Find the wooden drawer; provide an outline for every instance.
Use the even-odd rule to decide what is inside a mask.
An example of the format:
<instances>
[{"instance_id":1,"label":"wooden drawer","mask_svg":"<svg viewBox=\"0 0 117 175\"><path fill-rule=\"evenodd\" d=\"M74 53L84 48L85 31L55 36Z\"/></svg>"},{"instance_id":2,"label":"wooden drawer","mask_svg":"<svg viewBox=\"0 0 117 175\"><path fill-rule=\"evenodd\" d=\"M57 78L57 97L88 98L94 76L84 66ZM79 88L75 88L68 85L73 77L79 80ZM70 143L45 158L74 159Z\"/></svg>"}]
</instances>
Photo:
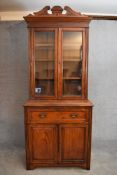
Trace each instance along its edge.
<instances>
[{"instance_id":1,"label":"wooden drawer","mask_svg":"<svg viewBox=\"0 0 117 175\"><path fill-rule=\"evenodd\" d=\"M60 123L71 122L69 123L73 122L71 123L78 122L88 122L88 112L87 110L85 111L72 111L68 112L70 111L66 112L67 111L62 112L48 111L50 112L45 111L47 112L43 111L29 111L28 116L28 123Z\"/></svg>"}]
</instances>

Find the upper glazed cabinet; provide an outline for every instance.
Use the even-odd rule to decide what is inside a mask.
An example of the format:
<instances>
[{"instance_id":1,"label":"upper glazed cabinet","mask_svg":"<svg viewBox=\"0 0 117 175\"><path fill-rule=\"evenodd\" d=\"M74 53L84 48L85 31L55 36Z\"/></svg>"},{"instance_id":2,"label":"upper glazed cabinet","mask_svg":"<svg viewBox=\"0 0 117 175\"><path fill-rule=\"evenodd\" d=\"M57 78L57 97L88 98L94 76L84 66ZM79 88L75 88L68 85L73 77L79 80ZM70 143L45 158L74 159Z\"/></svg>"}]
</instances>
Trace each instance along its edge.
<instances>
[{"instance_id":1,"label":"upper glazed cabinet","mask_svg":"<svg viewBox=\"0 0 117 175\"><path fill-rule=\"evenodd\" d=\"M48 18L46 23L43 22L44 16L46 19L46 15L41 17L37 24L36 23L36 17L42 13L38 12L28 18L26 20L30 19L29 28L30 28L29 33L29 39L30 43L29 47L30 53L29 51L30 61L30 97L36 99L36 98L43 99L83 99L87 98L87 47L88 47L87 43L88 37L87 33L89 28L83 28L87 25L88 18L78 13L72 11L69 7L65 7L64 10L59 7L55 7L51 9L51 15L47 14ZM80 17L80 23L72 23L72 27L71 29L70 13L71 13ZM59 25L55 22L55 16L62 19L62 24L60 20ZM68 17L69 23L63 22ZM35 20L31 21L31 17ZM48 6L44 9L49 9ZM61 13L66 12L65 15ZM49 16L52 17L54 18L49 18ZM50 24L50 19L52 20Z\"/></svg>"}]
</instances>

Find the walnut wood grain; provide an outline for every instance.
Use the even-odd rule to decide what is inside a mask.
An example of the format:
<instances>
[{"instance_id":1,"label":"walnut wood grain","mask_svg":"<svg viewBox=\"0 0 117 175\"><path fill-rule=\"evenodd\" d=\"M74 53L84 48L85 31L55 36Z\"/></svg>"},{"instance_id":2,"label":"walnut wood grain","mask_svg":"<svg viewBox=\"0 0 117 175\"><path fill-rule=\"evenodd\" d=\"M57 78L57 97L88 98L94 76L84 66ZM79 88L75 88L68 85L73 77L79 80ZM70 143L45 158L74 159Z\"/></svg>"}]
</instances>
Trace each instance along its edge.
<instances>
[{"instance_id":1,"label":"walnut wood grain","mask_svg":"<svg viewBox=\"0 0 117 175\"><path fill-rule=\"evenodd\" d=\"M80 12L76 12L73 10L68 6L66 6L63 8L59 6L55 6L51 8L49 7L51 6L47 6L45 7L41 10L37 12L34 12L34 14L30 14L24 17L25 21L29 22L27 23L34 22L39 22L43 21L44 23L44 21L48 22L46 21L53 22L51 21L56 22L61 22L59 21L66 22L79 22L77 21L82 22L90 22L90 21L92 18L86 15L81 14ZM48 11L49 9L51 12L50 14ZM62 13L64 11L67 13Z\"/></svg>"},{"instance_id":2,"label":"walnut wood grain","mask_svg":"<svg viewBox=\"0 0 117 175\"><path fill-rule=\"evenodd\" d=\"M39 163L56 162L57 156L57 129L56 125L46 125L41 124L37 125L32 125L28 127L30 138L29 136L30 152L31 152L30 159L31 163L34 162L36 163L37 162Z\"/></svg>"},{"instance_id":3,"label":"walnut wood grain","mask_svg":"<svg viewBox=\"0 0 117 175\"><path fill-rule=\"evenodd\" d=\"M34 108L30 109L29 107L28 114L28 120L27 118L26 123L32 123L30 124L35 123L35 124L38 123L53 123L57 124L64 123L81 123L88 122L88 111L86 108L85 110L79 109L80 110L76 109L78 111L65 111L63 108L63 111L55 112L57 111L46 111L42 109L42 110L37 108L37 109Z\"/></svg>"},{"instance_id":4,"label":"walnut wood grain","mask_svg":"<svg viewBox=\"0 0 117 175\"><path fill-rule=\"evenodd\" d=\"M68 162L75 163L79 162L83 163L86 162L87 156L87 150L88 134L88 127L84 125L72 124L63 124L65 125L60 125L60 133L61 145L60 149L61 159L62 162Z\"/></svg>"},{"instance_id":5,"label":"walnut wood grain","mask_svg":"<svg viewBox=\"0 0 117 175\"><path fill-rule=\"evenodd\" d=\"M79 12L76 12L67 6L63 7L57 6L51 7L46 5L43 9L28 15L24 17L24 18L27 23L29 34L29 98L24 105L24 116L25 134L26 156L26 165L27 171L39 167L67 167L71 166L76 167L80 167L88 170L90 169L91 153L92 119L92 109L93 105L88 99L88 33L89 23L93 17L89 16L83 15ZM82 32L82 40L83 46L82 55L82 76L79 78L82 79L82 88L81 95L67 96L63 96L63 68L62 53L63 31ZM36 95L35 92L35 47L35 33L40 32L47 32L49 31L54 32L55 39L54 42L54 78L54 92L53 96L44 95ZM46 58L44 58L43 64L45 64ZM42 46L47 44L42 42ZM72 79L76 79L73 76ZM53 58L48 58L51 60ZM37 76L38 80L40 78Z\"/></svg>"},{"instance_id":6,"label":"walnut wood grain","mask_svg":"<svg viewBox=\"0 0 117 175\"><path fill-rule=\"evenodd\" d=\"M83 107L87 106L90 107L94 105L90 102L91 101L84 99L86 100L28 100L24 105L25 107L32 106L38 106L36 107L45 106L54 106L52 107L61 106L59 107L64 106L69 106L67 107L73 106L71 107L78 106L85 106Z\"/></svg>"},{"instance_id":7,"label":"walnut wood grain","mask_svg":"<svg viewBox=\"0 0 117 175\"><path fill-rule=\"evenodd\" d=\"M70 17L68 16L84 17L84 18L88 16L84 15L80 15L82 14L79 12L74 11L73 9L68 6L64 6L64 8L63 8L60 6L53 6L52 8L49 6L45 6L43 9L37 12L32 13L34 14L29 14L29 15L25 17L24 16L25 20L30 17L38 17L42 16L40 17L46 16L51 17L55 16L59 16L63 17L66 16ZM49 13L49 9L50 11L52 13ZM65 11L65 13L62 12Z\"/></svg>"}]
</instances>

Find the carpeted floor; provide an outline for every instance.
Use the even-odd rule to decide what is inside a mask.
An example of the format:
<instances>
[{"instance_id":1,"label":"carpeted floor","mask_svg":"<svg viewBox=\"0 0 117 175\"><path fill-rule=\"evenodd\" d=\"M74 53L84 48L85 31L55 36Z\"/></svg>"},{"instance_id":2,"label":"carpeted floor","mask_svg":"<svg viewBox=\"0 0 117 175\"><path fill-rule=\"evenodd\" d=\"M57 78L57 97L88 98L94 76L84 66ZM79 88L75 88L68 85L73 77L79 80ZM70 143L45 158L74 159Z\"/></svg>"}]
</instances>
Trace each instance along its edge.
<instances>
[{"instance_id":1,"label":"carpeted floor","mask_svg":"<svg viewBox=\"0 0 117 175\"><path fill-rule=\"evenodd\" d=\"M4 148L0 149L0 175L117 175L117 142L113 142L112 141L104 143L102 141L100 144L96 143L93 145L92 156L91 170L90 171L79 169L81 168L39 168L34 170L30 170L28 172L25 168L25 152L23 148L17 149L16 147L9 149Z\"/></svg>"}]
</instances>

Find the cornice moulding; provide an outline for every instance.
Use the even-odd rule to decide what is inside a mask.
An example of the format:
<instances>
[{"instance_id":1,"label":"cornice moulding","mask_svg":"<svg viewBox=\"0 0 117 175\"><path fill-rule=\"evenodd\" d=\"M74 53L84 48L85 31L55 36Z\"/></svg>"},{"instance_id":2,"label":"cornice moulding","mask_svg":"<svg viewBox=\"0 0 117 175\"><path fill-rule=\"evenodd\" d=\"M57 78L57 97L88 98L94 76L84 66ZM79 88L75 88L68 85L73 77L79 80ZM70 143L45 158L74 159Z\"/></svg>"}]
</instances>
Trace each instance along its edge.
<instances>
[{"instance_id":1,"label":"cornice moulding","mask_svg":"<svg viewBox=\"0 0 117 175\"><path fill-rule=\"evenodd\" d=\"M5 12L0 12L0 21L17 21L24 20L23 17L24 16L28 15L29 14L33 14L33 12L31 11L9 11ZM101 13L90 13L82 12L81 14L87 15L92 17L93 19L102 20L117 20L117 14L113 14Z\"/></svg>"}]
</instances>

